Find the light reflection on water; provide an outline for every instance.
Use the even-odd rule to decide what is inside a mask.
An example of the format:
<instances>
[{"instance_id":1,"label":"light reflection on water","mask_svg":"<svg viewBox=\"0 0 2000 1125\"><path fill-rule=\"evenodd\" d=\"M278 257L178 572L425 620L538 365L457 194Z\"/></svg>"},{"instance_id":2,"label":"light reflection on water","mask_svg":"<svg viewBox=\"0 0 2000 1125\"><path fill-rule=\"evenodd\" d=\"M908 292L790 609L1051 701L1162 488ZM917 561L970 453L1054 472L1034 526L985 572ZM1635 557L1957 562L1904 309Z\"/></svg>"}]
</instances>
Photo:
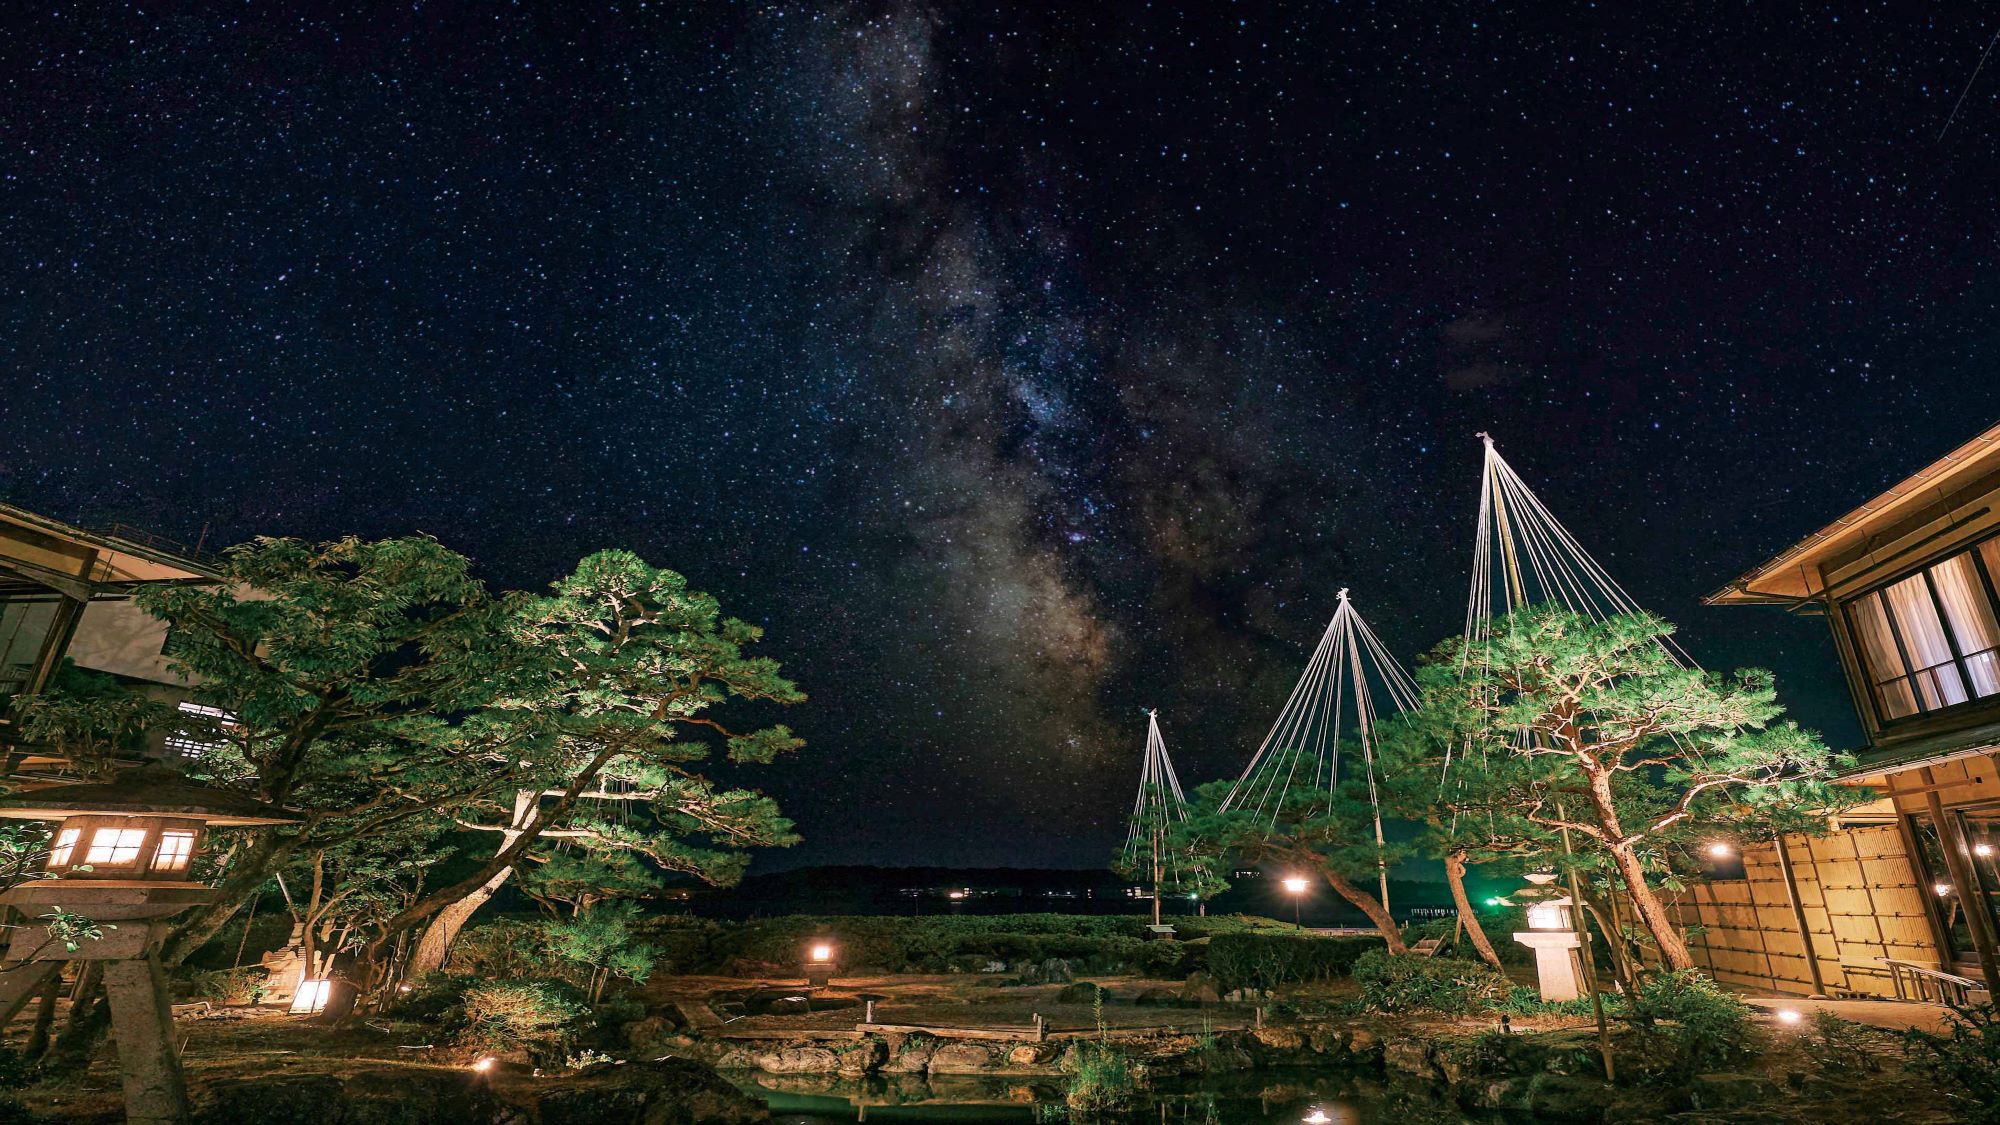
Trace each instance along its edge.
<instances>
[{"instance_id":1,"label":"light reflection on water","mask_svg":"<svg viewBox=\"0 0 2000 1125\"><path fill-rule=\"evenodd\" d=\"M821 1075L755 1075L734 1076L743 1089L767 1100L775 1125L827 1125L838 1122L952 1123L956 1125L1062 1125L1070 1120L1062 1103L1063 1084L1049 1079L998 1079L969 1076L895 1076L858 1080ZM1302 1073L1275 1078L1266 1075L1240 1074L1173 1080L1161 1084L1120 1122L1159 1122L1170 1125L1384 1125L1401 1117L1383 1114L1381 1089L1347 1075Z\"/></svg>"}]
</instances>

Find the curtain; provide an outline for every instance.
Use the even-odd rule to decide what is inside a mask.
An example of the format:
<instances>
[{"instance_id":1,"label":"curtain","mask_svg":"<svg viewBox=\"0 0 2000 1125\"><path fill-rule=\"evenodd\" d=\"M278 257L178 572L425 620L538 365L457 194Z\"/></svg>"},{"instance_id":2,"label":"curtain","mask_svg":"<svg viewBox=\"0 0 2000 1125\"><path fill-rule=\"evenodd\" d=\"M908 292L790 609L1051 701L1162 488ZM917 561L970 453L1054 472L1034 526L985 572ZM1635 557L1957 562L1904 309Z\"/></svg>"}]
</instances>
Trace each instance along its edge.
<instances>
[{"instance_id":1,"label":"curtain","mask_svg":"<svg viewBox=\"0 0 2000 1125\"><path fill-rule=\"evenodd\" d=\"M1868 680L1874 684L1884 721L1913 714L1917 708L1904 665L1887 622L1880 596L1871 594L1849 603L1849 611Z\"/></svg>"},{"instance_id":2,"label":"curtain","mask_svg":"<svg viewBox=\"0 0 2000 1125\"><path fill-rule=\"evenodd\" d=\"M1991 651L2000 646L2000 627L1970 553L1949 558L1931 569L1934 585L1961 654L1973 693L1981 697L2000 693L2000 654Z\"/></svg>"},{"instance_id":3,"label":"curtain","mask_svg":"<svg viewBox=\"0 0 2000 1125\"><path fill-rule=\"evenodd\" d=\"M1953 661L1950 647L1924 574L1920 573L1886 588L1885 596L1909 657L1918 693L1926 710L1964 702L1968 697L1964 684Z\"/></svg>"}]
</instances>

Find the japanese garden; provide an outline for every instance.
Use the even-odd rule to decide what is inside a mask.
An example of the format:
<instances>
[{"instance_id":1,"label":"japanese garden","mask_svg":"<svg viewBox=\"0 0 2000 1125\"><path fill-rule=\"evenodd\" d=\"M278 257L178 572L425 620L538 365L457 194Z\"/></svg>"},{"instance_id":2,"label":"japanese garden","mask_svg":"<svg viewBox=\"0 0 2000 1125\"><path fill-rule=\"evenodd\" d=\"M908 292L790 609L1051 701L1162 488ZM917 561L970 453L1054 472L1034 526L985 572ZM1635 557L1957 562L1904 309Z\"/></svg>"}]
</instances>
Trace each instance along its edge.
<instances>
[{"instance_id":1,"label":"japanese garden","mask_svg":"<svg viewBox=\"0 0 2000 1125\"><path fill-rule=\"evenodd\" d=\"M1515 5L1337 0L1123 3L200 0L15 6L0 31L0 1125L1169 1125L2000 1124L2000 14L1977 5Z\"/></svg>"}]
</instances>

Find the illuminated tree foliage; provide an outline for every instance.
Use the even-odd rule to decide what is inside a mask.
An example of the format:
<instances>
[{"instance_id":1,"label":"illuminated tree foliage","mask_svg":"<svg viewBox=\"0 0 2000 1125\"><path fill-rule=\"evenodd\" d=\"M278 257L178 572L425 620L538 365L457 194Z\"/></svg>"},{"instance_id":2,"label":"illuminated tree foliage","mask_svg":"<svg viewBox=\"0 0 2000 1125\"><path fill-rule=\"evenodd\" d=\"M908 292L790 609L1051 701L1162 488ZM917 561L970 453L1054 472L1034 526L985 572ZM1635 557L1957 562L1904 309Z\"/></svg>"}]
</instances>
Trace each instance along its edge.
<instances>
[{"instance_id":1,"label":"illuminated tree foliage","mask_svg":"<svg viewBox=\"0 0 2000 1125\"><path fill-rule=\"evenodd\" d=\"M1769 674L1754 670L1723 677L1676 664L1661 643L1673 627L1648 613L1622 614L1598 621L1555 607L1533 606L1499 620L1491 637L1471 648L1456 640L1441 645L1419 672L1420 700L1410 728L1428 736L1434 757L1454 756L1434 803L1457 816L1452 845L1494 852L1552 852L1551 839L1566 828L1579 850L1599 854L1616 876L1668 968L1692 967L1689 951L1652 884L1670 850L1689 851L1695 835L1721 826L1804 822L1851 803L1855 795L1828 784L1835 769L1846 761L1793 723L1783 722Z\"/></svg>"}]
</instances>

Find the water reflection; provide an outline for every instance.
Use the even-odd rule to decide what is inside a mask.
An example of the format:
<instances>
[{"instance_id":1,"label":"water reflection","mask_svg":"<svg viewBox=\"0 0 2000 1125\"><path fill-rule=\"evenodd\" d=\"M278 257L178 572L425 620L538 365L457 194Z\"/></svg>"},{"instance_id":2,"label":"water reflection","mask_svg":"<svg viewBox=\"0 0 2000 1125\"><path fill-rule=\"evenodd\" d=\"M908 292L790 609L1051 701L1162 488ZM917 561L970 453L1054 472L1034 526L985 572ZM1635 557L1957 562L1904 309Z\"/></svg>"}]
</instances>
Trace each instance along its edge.
<instances>
[{"instance_id":1,"label":"water reflection","mask_svg":"<svg viewBox=\"0 0 2000 1125\"><path fill-rule=\"evenodd\" d=\"M1026 1123L1030 1125L1057 1125L1071 1120L1063 1101L1063 1084L1056 1080L993 1079L974 1076L884 1076L857 1080L825 1075L758 1075L737 1077L746 1090L766 1099L777 1125L823 1125L838 1122ZM1240 1074L1163 1082L1121 1121L1229 1125L1378 1125L1411 1119L1403 1112L1386 1112L1387 1095L1380 1085L1348 1074L1267 1076Z\"/></svg>"}]
</instances>

